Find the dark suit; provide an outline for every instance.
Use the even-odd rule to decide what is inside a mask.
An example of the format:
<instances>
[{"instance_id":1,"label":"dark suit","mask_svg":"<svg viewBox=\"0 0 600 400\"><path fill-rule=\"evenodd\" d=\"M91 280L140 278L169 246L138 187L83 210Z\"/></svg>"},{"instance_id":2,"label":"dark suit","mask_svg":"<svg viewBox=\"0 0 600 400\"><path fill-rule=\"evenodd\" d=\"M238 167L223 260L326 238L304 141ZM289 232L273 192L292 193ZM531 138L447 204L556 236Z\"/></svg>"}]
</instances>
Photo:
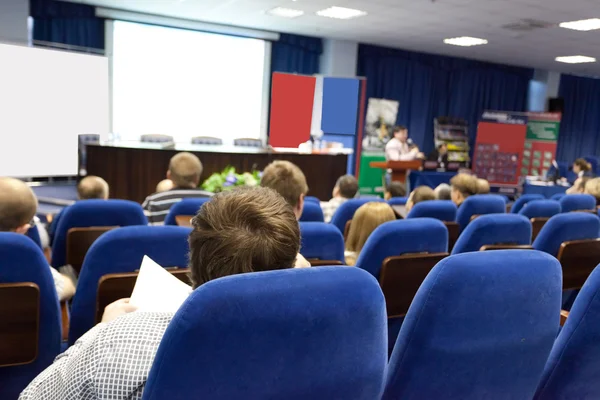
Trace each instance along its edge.
<instances>
[{"instance_id":1,"label":"dark suit","mask_svg":"<svg viewBox=\"0 0 600 400\"><path fill-rule=\"evenodd\" d=\"M435 161L441 163L442 163L447 166L448 162L448 155L447 153L440 156L439 152L436 148L433 151L428 154L427 161Z\"/></svg>"}]
</instances>

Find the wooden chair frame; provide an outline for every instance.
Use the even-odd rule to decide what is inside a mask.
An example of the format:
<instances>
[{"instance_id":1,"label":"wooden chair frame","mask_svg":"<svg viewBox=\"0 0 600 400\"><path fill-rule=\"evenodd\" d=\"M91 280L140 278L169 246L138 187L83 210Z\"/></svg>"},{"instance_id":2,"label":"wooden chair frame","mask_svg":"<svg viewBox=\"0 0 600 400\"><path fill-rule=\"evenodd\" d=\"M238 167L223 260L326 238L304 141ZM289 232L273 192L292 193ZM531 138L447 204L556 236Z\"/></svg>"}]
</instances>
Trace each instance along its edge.
<instances>
[{"instance_id":1,"label":"wooden chair frame","mask_svg":"<svg viewBox=\"0 0 600 400\"><path fill-rule=\"evenodd\" d=\"M562 243L558 252L557 259L561 264L563 275L563 290L580 289L596 266L600 263L600 239L589 239L585 240L570 241Z\"/></svg>"},{"instance_id":2,"label":"wooden chair frame","mask_svg":"<svg viewBox=\"0 0 600 400\"><path fill-rule=\"evenodd\" d=\"M86 254L91 246L101 235L110 230L117 228L117 226L109 226L107 227L94 227L72 228L68 230L66 244L66 262L70 265L79 273L83 264Z\"/></svg>"}]
</instances>

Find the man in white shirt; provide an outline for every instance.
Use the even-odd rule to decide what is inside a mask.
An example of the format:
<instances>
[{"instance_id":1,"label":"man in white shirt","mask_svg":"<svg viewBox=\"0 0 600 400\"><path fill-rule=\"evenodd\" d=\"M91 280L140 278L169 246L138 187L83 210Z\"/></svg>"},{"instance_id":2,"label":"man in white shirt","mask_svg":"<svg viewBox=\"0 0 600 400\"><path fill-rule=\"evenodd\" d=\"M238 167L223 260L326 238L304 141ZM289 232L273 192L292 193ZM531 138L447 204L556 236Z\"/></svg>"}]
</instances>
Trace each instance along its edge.
<instances>
[{"instance_id":1,"label":"man in white shirt","mask_svg":"<svg viewBox=\"0 0 600 400\"><path fill-rule=\"evenodd\" d=\"M393 130L393 137L387 144L385 148L386 161L410 161L424 157L423 153L420 152L417 146L408 144L408 131L406 127L399 125L401 126L395 126Z\"/></svg>"}]
</instances>

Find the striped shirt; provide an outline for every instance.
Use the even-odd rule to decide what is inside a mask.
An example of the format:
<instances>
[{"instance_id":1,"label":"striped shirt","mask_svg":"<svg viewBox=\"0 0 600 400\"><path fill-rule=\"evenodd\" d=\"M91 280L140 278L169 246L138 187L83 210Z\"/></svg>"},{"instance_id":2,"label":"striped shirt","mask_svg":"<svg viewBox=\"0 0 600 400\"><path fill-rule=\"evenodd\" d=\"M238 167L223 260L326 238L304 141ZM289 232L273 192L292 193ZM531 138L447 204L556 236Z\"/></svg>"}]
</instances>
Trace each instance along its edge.
<instances>
[{"instance_id":1,"label":"striped shirt","mask_svg":"<svg viewBox=\"0 0 600 400\"><path fill-rule=\"evenodd\" d=\"M162 225L171 207L176 203L185 198L211 197L214 194L209 192L198 189L189 189L175 188L175 189L163 192L155 193L147 197L143 203L142 206L145 211L151 225Z\"/></svg>"}]
</instances>

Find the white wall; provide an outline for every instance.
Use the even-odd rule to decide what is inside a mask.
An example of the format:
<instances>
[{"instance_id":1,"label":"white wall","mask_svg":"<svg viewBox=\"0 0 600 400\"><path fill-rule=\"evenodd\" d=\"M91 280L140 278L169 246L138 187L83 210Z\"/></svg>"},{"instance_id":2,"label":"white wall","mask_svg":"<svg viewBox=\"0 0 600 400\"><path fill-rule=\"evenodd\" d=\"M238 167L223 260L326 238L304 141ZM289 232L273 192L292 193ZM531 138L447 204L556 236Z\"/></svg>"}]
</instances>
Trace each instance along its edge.
<instances>
[{"instance_id":1,"label":"white wall","mask_svg":"<svg viewBox=\"0 0 600 400\"><path fill-rule=\"evenodd\" d=\"M27 21L29 14L29 0L0 0L0 42L23 44L28 43L28 25Z\"/></svg>"},{"instance_id":2,"label":"white wall","mask_svg":"<svg viewBox=\"0 0 600 400\"><path fill-rule=\"evenodd\" d=\"M355 77L356 73L358 46L357 42L333 39L323 39L323 52L320 59L320 74L327 76L342 77Z\"/></svg>"}]
</instances>

